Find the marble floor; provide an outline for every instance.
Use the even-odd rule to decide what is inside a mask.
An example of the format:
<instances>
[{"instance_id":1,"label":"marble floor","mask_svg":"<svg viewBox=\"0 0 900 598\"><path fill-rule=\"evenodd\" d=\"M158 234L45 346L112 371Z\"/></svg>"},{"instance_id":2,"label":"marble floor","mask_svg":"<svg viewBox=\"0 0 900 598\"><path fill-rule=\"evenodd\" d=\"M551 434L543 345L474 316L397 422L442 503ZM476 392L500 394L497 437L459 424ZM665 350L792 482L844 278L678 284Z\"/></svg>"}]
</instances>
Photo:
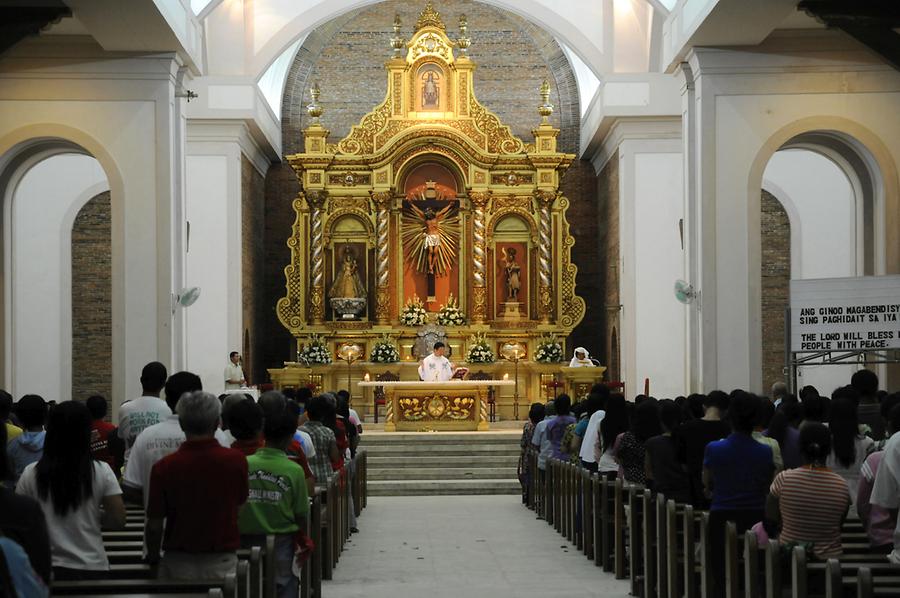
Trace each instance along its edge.
<instances>
[{"instance_id":1,"label":"marble floor","mask_svg":"<svg viewBox=\"0 0 900 598\"><path fill-rule=\"evenodd\" d=\"M627 584L602 571L524 506L518 496L427 496L423 497L372 497L359 520L360 533L353 535L335 571L333 580L324 582L323 595L327 598L388 598L411 597L444 598L586 598L595 597L626 598Z\"/></svg>"}]
</instances>

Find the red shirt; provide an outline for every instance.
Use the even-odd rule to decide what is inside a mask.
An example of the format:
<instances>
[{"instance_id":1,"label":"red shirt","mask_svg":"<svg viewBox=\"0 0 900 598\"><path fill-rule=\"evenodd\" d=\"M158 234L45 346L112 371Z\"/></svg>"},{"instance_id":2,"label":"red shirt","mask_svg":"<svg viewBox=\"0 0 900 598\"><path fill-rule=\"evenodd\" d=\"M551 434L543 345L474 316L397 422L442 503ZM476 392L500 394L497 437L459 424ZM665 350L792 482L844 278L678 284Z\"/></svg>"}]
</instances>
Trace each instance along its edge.
<instances>
[{"instance_id":1,"label":"red shirt","mask_svg":"<svg viewBox=\"0 0 900 598\"><path fill-rule=\"evenodd\" d=\"M176 452L163 458L153 466L150 479L147 513L149 518L166 518L163 549L193 553L231 552L240 547L240 536L237 522L239 508L246 501L248 494L248 468L245 456L238 451L221 447L214 438L185 441Z\"/></svg>"},{"instance_id":2,"label":"red shirt","mask_svg":"<svg viewBox=\"0 0 900 598\"><path fill-rule=\"evenodd\" d=\"M90 448L93 457L109 464L117 474L115 459L109 449L109 437L111 432L116 430L116 426L103 420L92 420Z\"/></svg>"}]
</instances>

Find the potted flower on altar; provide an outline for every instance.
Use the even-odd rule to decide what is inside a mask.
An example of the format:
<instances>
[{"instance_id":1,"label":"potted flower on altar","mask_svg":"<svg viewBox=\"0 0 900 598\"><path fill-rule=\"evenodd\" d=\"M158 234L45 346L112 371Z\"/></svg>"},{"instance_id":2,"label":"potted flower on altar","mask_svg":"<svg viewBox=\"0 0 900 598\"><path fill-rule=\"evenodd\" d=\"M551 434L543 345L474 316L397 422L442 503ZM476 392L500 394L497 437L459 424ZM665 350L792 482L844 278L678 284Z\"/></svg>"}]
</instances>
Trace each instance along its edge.
<instances>
[{"instance_id":1,"label":"potted flower on altar","mask_svg":"<svg viewBox=\"0 0 900 598\"><path fill-rule=\"evenodd\" d=\"M317 334L313 334L298 354L298 360L309 365L326 365L332 362L332 355L328 349L323 337Z\"/></svg>"},{"instance_id":2,"label":"potted flower on altar","mask_svg":"<svg viewBox=\"0 0 900 598\"><path fill-rule=\"evenodd\" d=\"M466 361L469 363L477 363L486 364L495 362L495 356L484 333L477 333L470 338L469 346L466 355Z\"/></svg>"},{"instance_id":3,"label":"potted flower on altar","mask_svg":"<svg viewBox=\"0 0 900 598\"><path fill-rule=\"evenodd\" d=\"M437 323L442 326L458 326L465 323L465 317L458 304L458 300L454 298L451 293L448 297L446 305L441 305L437 317Z\"/></svg>"},{"instance_id":4,"label":"potted flower on altar","mask_svg":"<svg viewBox=\"0 0 900 598\"><path fill-rule=\"evenodd\" d=\"M400 353L390 336L384 335L375 343L370 354L370 361L374 363L395 363L400 361Z\"/></svg>"},{"instance_id":5,"label":"potted flower on altar","mask_svg":"<svg viewBox=\"0 0 900 598\"><path fill-rule=\"evenodd\" d=\"M551 334L543 336L539 340L535 354L535 361L542 363L559 363L562 359L562 347L556 336Z\"/></svg>"},{"instance_id":6,"label":"potted flower on altar","mask_svg":"<svg viewBox=\"0 0 900 598\"><path fill-rule=\"evenodd\" d=\"M427 314L424 305L418 297L415 295L406 302L400 313L399 322L406 326L420 326L425 324L427 318Z\"/></svg>"}]
</instances>

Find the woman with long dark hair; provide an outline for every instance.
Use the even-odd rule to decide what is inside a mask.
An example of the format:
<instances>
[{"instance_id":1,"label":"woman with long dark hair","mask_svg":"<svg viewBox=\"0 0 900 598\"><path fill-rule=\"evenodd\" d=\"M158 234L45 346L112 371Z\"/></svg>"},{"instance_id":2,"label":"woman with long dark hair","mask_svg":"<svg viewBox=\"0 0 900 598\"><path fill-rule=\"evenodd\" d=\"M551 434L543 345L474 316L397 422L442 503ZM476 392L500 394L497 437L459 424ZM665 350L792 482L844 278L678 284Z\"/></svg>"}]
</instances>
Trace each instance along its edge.
<instances>
[{"instance_id":1,"label":"woman with long dark hair","mask_svg":"<svg viewBox=\"0 0 900 598\"><path fill-rule=\"evenodd\" d=\"M101 528L122 529L125 523L125 510L119 485L108 463L94 459L90 451L91 423L90 413L84 404L74 401L66 401L56 406L50 413L43 454L38 462L27 467L19 481L17 492L35 499L40 503L48 524L51 546L54 579L88 579L104 577L109 569L109 562L102 541Z\"/></svg>"},{"instance_id":2,"label":"woman with long dark hair","mask_svg":"<svg viewBox=\"0 0 900 598\"><path fill-rule=\"evenodd\" d=\"M645 458L645 444L647 440L662 433L662 429L658 417L657 400L650 398L646 398L636 406L630 429L623 435L614 456L622 468L623 476L625 481L644 485L646 481Z\"/></svg>"},{"instance_id":3,"label":"woman with long dark hair","mask_svg":"<svg viewBox=\"0 0 900 598\"><path fill-rule=\"evenodd\" d=\"M614 449L617 439L629 429L629 417L627 403L623 395L619 394L613 394L606 401L604 417L600 425L600 440L599 449L601 453L597 458L599 474L612 481L618 475L619 466L614 456Z\"/></svg>"},{"instance_id":4,"label":"woman with long dark hair","mask_svg":"<svg viewBox=\"0 0 900 598\"><path fill-rule=\"evenodd\" d=\"M828 467L846 481L850 489L851 498L854 502L857 495L860 475L862 465L874 444L873 440L859 432L857 409L855 403L848 399L840 398L833 401L830 408L831 420L829 426L832 438L832 449L827 462Z\"/></svg>"},{"instance_id":5,"label":"woman with long dark hair","mask_svg":"<svg viewBox=\"0 0 900 598\"><path fill-rule=\"evenodd\" d=\"M783 399L769 423L765 435L777 441L779 445L783 461L784 469L791 469L802 466L803 462L799 442L799 426L802 416L800 404L793 395L789 395Z\"/></svg>"}]
</instances>

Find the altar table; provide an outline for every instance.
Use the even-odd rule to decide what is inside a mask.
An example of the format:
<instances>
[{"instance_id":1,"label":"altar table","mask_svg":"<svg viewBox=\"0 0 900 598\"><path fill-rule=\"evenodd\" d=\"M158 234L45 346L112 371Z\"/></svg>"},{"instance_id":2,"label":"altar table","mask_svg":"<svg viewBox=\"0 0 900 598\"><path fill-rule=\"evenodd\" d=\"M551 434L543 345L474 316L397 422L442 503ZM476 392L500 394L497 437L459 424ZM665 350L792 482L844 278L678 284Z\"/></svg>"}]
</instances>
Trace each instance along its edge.
<instances>
[{"instance_id":1,"label":"altar table","mask_svg":"<svg viewBox=\"0 0 900 598\"><path fill-rule=\"evenodd\" d=\"M402 381L381 381L359 382L360 387L383 387L385 394L385 431L485 431L489 430L487 400L489 387L515 385L514 380L453 380L444 382Z\"/></svg>"}]
</instances>

